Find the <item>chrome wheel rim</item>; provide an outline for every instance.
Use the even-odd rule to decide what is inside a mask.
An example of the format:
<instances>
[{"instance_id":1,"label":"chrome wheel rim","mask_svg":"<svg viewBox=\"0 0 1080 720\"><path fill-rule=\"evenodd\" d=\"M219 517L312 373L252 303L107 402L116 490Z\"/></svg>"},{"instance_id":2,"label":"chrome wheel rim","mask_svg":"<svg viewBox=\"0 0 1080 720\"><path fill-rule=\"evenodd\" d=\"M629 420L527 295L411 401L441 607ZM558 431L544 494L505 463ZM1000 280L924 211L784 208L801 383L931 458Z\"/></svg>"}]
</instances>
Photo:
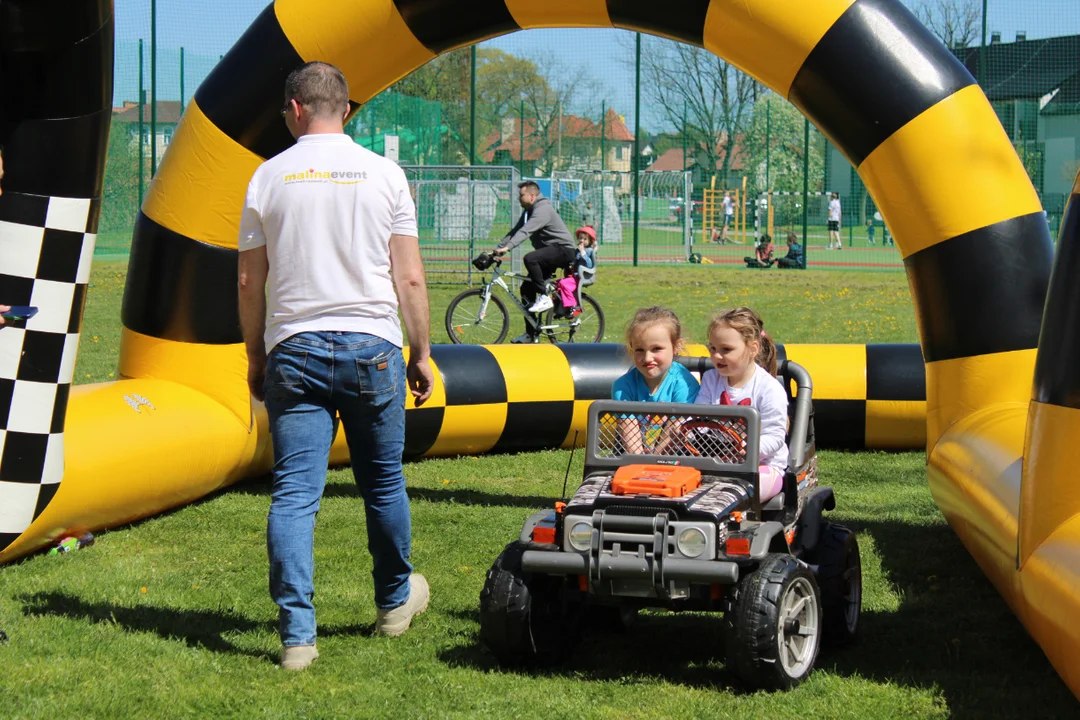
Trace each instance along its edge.
<instances>
[{"instance_id":1,"label":"chrome wheel rim","mask_svg":"<svg viewBox=\"0 0 1080 720\"><path fill-rule=\"evenodd\" d=\"M780 602L778 620L779 627L778 637L779 660L788 677L799 677L807 673L814 662L820 634L819 620L820 616L819 600L813 586L806 578L798 577L786 588Z\"/></svg>"}]
</instances>

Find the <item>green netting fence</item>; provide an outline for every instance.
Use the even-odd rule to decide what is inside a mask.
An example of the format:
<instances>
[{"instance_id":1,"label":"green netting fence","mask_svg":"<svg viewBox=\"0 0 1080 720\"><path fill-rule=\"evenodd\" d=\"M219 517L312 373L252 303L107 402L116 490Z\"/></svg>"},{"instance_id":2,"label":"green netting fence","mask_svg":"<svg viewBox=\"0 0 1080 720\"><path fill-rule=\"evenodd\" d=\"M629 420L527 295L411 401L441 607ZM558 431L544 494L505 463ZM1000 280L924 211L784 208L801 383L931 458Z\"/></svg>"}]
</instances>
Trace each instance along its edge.
<instances>
[{"instance_id":1,"label":"green netting fence","mask_svg":"<svg viewBox=\"0 0 1080 720\"><path fill-rule=\"evenodd\" d=\"M872 198L845 157L787 101L703 50L664 39L617 30L549 29L516 33L442 55L363 105L345 128L356 142L405 166L414 184L424 252L435 281L470 281L469 256L482 244L497 239L517 218L515 182L535 178L570 227L581 224L590 212L600 230L602 261L630 263L685 262L692 253L711 263L741 265L757 237L770 230L778 246L790 232L807 245L808 267L898 271L904 266ZM912 0L905 2L957 56L984 88L1043 202L1049 228L1056 235L1067 194L1080 162L1080 7L1075 0ZM116 84L98 255L125 258L137 209L183 111L200 83L265 5L261 0L193 4L176 0L117 0ZM713 242L714 229L724 225L716 203L726 190L736 199L736 221L721 243ZM829 249L828 200L836 192L843 210L838 249Z\"/></svg>"}]
</instances>

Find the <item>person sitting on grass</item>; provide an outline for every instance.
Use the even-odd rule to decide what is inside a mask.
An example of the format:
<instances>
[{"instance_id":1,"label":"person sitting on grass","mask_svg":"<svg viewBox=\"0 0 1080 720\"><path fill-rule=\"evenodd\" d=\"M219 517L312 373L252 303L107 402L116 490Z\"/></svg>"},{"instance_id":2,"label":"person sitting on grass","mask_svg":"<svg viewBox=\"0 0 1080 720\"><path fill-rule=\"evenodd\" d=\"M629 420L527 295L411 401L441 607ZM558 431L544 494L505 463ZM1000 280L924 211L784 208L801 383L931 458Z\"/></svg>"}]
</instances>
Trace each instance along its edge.
<instances>
[{"instance_id":1,"label":"person sitting on grass","mask_svg":"<svg viewBox=\"0 0 1080 720\"><path fill-rule=\"evenodd\" d=\"M803 248L797 241L797 237L794 232L789 232L787 239L788 251L786 256L777 260L777 265L779 268L792 269L790 268L801 269L804 267L803 253Z\"/></svg>"},{"instance_id":2,"label":"person sitting on grass","mask_svg":"<svg viewBox=\"0 0 1080 720\"><path fill-rule=\"evenodd\" d=\"M747 267L757 269L771 267L775 261L773 257L773 250L771 242L771 237L766 233L761 236L756 244L755 256L743 258Z\"/></svg>"}]
</instances>

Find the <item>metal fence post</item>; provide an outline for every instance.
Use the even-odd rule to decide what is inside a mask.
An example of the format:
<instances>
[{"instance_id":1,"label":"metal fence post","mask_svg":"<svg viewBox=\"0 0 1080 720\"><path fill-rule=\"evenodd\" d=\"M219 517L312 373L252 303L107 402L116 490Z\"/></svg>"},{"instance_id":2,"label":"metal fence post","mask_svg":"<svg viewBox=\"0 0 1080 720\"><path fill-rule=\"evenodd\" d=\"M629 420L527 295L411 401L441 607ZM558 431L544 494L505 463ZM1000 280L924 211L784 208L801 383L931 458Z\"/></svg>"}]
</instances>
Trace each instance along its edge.
<instances>
[{"instance_id":1,"label":"metal fence post","mask_svg":"<svg viewBox=\"0 0 1080 720\"><path fill-rule=\"evenodd\" d=\"M640 137L641 127L640 120L641 106L640 99L641 49L641 32L636 34L635 83L635 119L634 154L631 162L634 215L633 220L633 266L637 268L639 257L639 242L640 192Z\"/></svg>"},{"instance_id":2,"label":"metal fence post","mask_svg":"<svg viewBox=\"0 0 1080 720\"><path fill-rule=\"evenodd\" d=\"M184 110L185 88L185 71L184 67L185 61L185 55L184 48L180 47L180 100L179 98L180 105L180 115L182 116Z\"/></svg>"},{"instance_id":3,"label":"metal fence post","mask_svg":"<svg viewBox=\"0 0 1080 720\"><path fill-rule=\"evenodd\" d=\"M983 0L982 7L981 42L979 57L979 84L981 89L986 93L985 78L985 58L987 42L986 40L987 32L987 16L988 0Z\"/></svg>"},{"instance_id":4,"label":"metal fence post","mask_svg":"<svg viewBox=\"0 0 1080 720\"><path fill-rule=\"evenodd\" d=\"M855 179L857 176L857 172L853 166L849 168L849 186L850 190L846 201L850 201L854 199L855 189ZM849 234L849 248L853 247L853 236L854 222L847 222Z\"/></svg>"},{"instance_id":5,"label":"metal fence post","mask_svg":"<svg viewBox=\"0 0 1080 720\"><path fill-rule=\"evenodd\" d=\"M373 152L375 152L375 124L374 109L373 105L369 105L368 109L369 115L369 149Z\"/></svg>"},{"instance_id":6,"label":"metal fence post","mask_svg":"<svg viewBox=\"0 0 1080 720\"><path fill-rule=\"evenodd\" d=\"M771 149L771 91L766 104L766 127L765 150L766 182L765 192L771 189L770 161Z\"/></svg>"},{"instance_id":7,"label":"metal fence post","mask_svg":"<svg viewBox=\"0 0 1080 720\"><path fill-rule=\"evenodd\" d=\"M469 158L469 165L476 165L476 77L476 46L475 44L470 47L470 96L469 100L470 110L470 135Z\"/></svg>"},{"instance_id":8,"label":"metal fence post","mask_svg":"<svg viewBox=\"0 0 1080 720\"><path fill-rule=\"evenodd\" d=\"M802 268L806 269L808 261L808 221L809 153L810 121L806 117L804 128L803 163L803 184L802 207L802 223L803 257Z\"/></svg>"},{"instance_id":9,"label":"metal fence post","mask_svg":"<svg viewBox=\"0 0 1080 720\"><path fill-rule=\"evenodd\" d=\"M143 143L144 105L145 101L144 80L143 40L141 38L138 43L139 55L139 81L138 104L138 133L137 137L138 149L138 205L140 210L144 192L144 164L145 160Z\"/></svg>"},{"instance_id":10,"label":"metal fence post","mask_svg":"<svg viewBox=\"0 0 1080 720\"><path fill-rule=\"evenodd\" d=\"M156 175L157 155L156 131L157 127L156 65L157 48L156 43L156 0L151 0L151 116L151 179Z\"/></svg>"}]
</instances>

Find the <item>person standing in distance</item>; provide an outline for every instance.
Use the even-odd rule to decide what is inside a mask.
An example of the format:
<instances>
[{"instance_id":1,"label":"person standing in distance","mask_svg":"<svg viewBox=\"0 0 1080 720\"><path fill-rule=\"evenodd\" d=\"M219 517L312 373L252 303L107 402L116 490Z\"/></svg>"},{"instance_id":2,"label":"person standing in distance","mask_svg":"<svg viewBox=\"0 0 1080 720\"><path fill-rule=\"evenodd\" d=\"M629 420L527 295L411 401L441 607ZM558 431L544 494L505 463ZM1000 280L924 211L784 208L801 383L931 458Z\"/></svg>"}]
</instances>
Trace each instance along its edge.
<instances>
[{"instance_id":1,"label":"person standing in distance","mask_svg":"<svg viewBox=\"0 0 1080 720\"><path fill-rule=\"evenodd\" d=\"M582 214L582 225L588 227L595 228L595 213L593 209L591 201L586 203L586 207Z\"/></svg>"},{"instance_id":2,"label":"person standing in distance","mask_svg":"<svg viewBox=\"0 0 1080 720\"><path fill-rule=\"evenodd\" d=\"M535 249L524 256L523 261L530 280L521 284L521 295L529 313L541 313L553 308L553 302L545 291L547 278L558 269L570 267L575 259L576 245L572 236L549 200L540 193L539 187L534 181L526 181L519 184L519 201L524 212L511 230L500 242L494 251L496 255L505 254L528 239ZM534 327L526 322L525 333L513 339L511 343L532 343L537 341Z\"/></svg>"},{"instance_id":3,"label":"person standing in distance","mask_svg":"<svg viewBox=\"0 0 1080 720\"><path fill-rule=\"evenodd\" d=\"M829 244L828 249L832 249L835 244L835 249L842 249L842 242L840 237L841 211L841 205L838 193L832 192L830 200L828 204L828 222Z\"/></svg>"},{"instance_id":4,"label":"person standing in distance","mask_svg":"<svg viewBox=\"0 0 1080 720\"><path fill-rule=\"evenodd\" d=\"M728 238L729 228L733 221L735 204L730 191L726 191L722 199L723 219L723 224L719 239L720 244L727 244Z\"/></svg>"},{"instance_id":5,"label":"person standing in distance","mask_svg":"<svg viewBox=\"0 0 1080 720\"><path fill-rule=\"evenodd\" d=\"M410 565L411 520L402 467L407 386L417 406L429 399L434 381L430 365L429 308L413 203L404 172L396 164L355 144L343 131L349 96L345 77L333 65L313 61L294 70L286 80L282 115L297 144L259 166L249 185L241 221L239 244L239 307L248 360L248 384L255 400L265 400L274 448L273 489L267 529L271 597L279 605L280 665L287 670L304 670L318 657L313 593L313 540L315 520L325 483L336 414L340 417L348 442L354 476L364 501L377 611L376 634L399 636L428 605L429 585ZM399 306L410 343L408 365L403 361Z\"/></svg>"}]
</instances>

